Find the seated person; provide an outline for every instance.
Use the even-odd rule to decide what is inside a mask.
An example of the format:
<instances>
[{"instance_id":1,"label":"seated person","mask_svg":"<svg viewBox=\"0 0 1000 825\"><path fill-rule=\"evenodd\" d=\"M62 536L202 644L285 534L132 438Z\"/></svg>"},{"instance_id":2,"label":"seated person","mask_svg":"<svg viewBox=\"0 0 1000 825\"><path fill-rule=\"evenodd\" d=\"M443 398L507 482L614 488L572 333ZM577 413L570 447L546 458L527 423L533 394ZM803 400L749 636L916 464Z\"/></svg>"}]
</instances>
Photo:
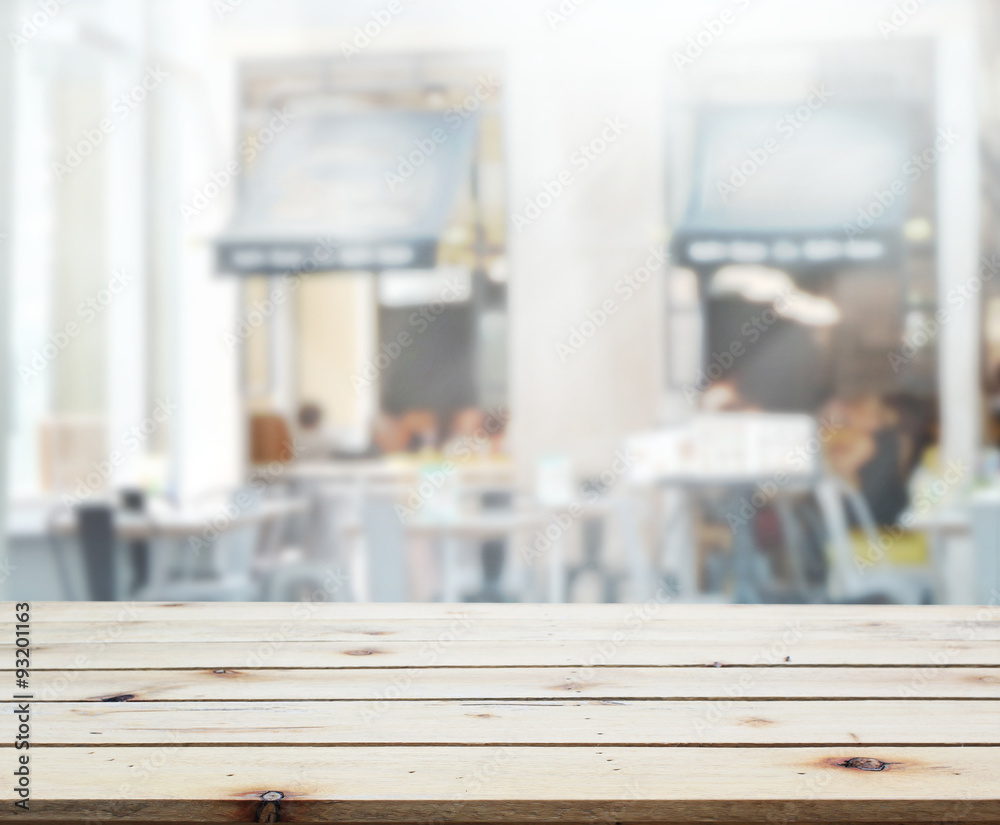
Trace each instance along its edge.
<instances>
[{"instance_id":1,"label":"seated person","mask_svg":"<svg viewBox=\"0 0 1000 825\"><path fill-rule=\"evenodd\" d=\"M409 444L410 435L408 430L401 420L386 412L380 412L375 421L373 429L373 442L381 454L388 455L406 452Z\"/></svg>"},{"instance_id":2,"label":"seated person","mask_svg":"<svg viewBox=\"0 0 1000 825\"><path fill-rule=\"evenodd\" d=\"M988 388L986 395L987 417L987 427L990 440L996 447L1000 447L1000 366L998 366L993 376L993 380Z\"/></svg>"},{"instance_id":3,"label":"seated person","mask_svg":"<svg viewBox=\"0 0 1000 825\"><path fill-rule=\"evenodd\" d=\"M457 411L452 418L448 439L444 446L444 453L465 459L486 457L504 452L504 441L508 415L504 410L485 411L477 407L465 407Z\"/></svg>"},{"instance_id":4,"label":"seated person","mask_svg":"<svg viewBox=\"0 0 1000 825\"><path fill-rule=\"evenodd\" d=\"M826 458L833 471L862 493L877 525L893 525L908 504L907 481L911 464L911 441L901 430L896 414L875 395L866 395L842 402L835 402L830 418L842 424L832 435L826 446Z\"/></svg>"},{"instance_id":5,"label":"seated person","mask_svg":"<svg viewBox=\"0 0 1000 825\"><path fill-rule=\"evenodd\" d=\"M412 409L405 412L401 418L401 422L409 434L408 449L412 452L419 452L425 450L434 450L438 445L438 418L436 413L427 409Z\"/></svg>"},{"instance_id":6,"label":"seated person","mask_svg":"<svg viewBox=\"0 0 1000 825\"><path fill-rule=\"evenodd\" d=\"M398 416L384 411L379 413L373 428L373 441L383 455L432 450L437 446L437 415L429 410L409 410Z\"/></svg>"},{"instance_id":7,"label":"seated person","mask_svg":"<svg viewBox=\"0 0 1000 825\"><path fill-rule=\"evenodd\" d=\"M743 391L738 380L730 378L726 378L714 382L705 390L701 398L701 409L705 412L752 412L761 411L759 407L750 402Z\"/></svg>"},{"instance_id":8,"label":"seated person","mask_svg":"<svg viewBox=\"0 0 1000 825\"><path fill-rule=\"evenodd\" d=\"M298 427L296 441L296 457L301 460L318 460L331 458L338 448L337 438L323 425L323 410L317 403L307 402L301 405L298 411L297 419Z\"/></svg>"}]
</instances>

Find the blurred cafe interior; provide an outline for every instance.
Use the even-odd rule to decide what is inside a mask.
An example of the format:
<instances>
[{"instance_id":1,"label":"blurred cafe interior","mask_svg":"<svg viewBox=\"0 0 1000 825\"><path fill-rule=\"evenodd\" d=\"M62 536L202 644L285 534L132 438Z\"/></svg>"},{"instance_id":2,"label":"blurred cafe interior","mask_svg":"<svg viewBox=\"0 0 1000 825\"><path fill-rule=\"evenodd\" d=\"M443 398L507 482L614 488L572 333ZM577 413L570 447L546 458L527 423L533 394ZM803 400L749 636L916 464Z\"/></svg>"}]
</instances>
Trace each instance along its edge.
<instances>
[{"instance_id":1,"label":"blurred cafe interior","mask_svg":"<svg viewBox=\"0 0 1000 825\"><path fill-rule=\"evenodd\" d=\"M964 604L1000 601L1000 2L996 0L476 0L6 0L0 7L0 304L2 589L5 599L85 600L830 603Z\"/></svg>"}]
</instances>

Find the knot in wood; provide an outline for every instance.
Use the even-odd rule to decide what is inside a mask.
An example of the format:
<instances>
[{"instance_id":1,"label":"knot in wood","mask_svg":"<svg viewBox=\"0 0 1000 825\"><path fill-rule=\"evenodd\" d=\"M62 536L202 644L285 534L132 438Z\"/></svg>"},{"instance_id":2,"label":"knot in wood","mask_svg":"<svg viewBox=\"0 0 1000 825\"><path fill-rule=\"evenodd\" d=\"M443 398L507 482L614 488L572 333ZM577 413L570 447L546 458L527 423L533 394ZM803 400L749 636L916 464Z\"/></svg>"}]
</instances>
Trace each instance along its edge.
<instances>
[{"instance_id":1,"label":"knot in wood","mask_svg":"<svg viewBox=\"0 0 1000 825\"><path fill-rule=\"evenodd\" d=\"M261 795L262 802L257 812L256 822L261 823L278 823L280 814L279 807L280 801L283 797L283 793L278 791L268 791Z\"/></svg>"},{"instance_id":2,"label":"knot in wood","mask_svg":"<svg viewBox=\"0 0 1000 825\"><path fill-rule=\"evenodd\" d=\"M876 759L868 757L855 757L848 760L844 763L844 767L852 768L867 771L882 771L886 767L886 763Z\"/></svg>"}]
</instances>

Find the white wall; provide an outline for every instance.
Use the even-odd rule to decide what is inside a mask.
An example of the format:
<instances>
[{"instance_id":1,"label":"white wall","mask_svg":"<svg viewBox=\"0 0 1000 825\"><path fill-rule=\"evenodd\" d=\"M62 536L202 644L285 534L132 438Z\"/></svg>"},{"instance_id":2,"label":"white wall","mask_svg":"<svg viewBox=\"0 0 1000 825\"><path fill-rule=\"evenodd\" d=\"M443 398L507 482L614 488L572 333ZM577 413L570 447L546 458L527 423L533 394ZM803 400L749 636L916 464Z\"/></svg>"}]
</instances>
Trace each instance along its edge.
<instances>
[{"instance_id":1,"label":"white wall","mask_svg":"<svg viewBox=\"0 0 1000 825\"><path fill-rule=\"evenodd\" d=\"M655 425L661 389L662 288L665 265L631 297L616 290L616 284L643 264L651 248L664 247L664 137L661 108L649 102L664 102L665 55L614 40L597 51L591 37L566 29L561 40L513 51L510 58L508 87L510 210L520 214L565 169L574 181L531 225L509 230L512 441L523 478L529 479L537 456L550 451L568 454L578 472L601 472L628 433ZM625 126L623 133L585 168L578 148L600 136L608 118ZM613 301L614 314L606 314L606 301Z\"/></svg>"},{"instance_id":2,"label":"white wall","mask_svg":"<svg viewBox=\"0 0 1000 825\"><path fill-rule=\"evenodd\" d=\"M12 178L13 140L12 129L0 130L0 399L11 399L10 388L13 376L9 368L11 347L9 334L10 328L9 317L12 309L10 300L12 279L9 237L12 208ZM8 400L0 400L0 569L6 569L9 562L7 542L8 463L8 437L10 430L10 405ZM9 50L0 55L0 111L12 112L14 108L13 56ZM15 4L9 3L0 8L0 35L5 34L14 16ZM6 596L7 589L0 581L0 594Z\"/></svg>"},{"instance_id":3,"label":"white wall","mask_svg":"<svg viewBox=\"0 0 1000 825\"><path fill-rule=\"evenodd\" d=\"M180 211L236 154L237 134L236 66L233 61L217 53L212 37L218 21L211 5L193 0L153 0L157 11L157 45L172 76L167 99L171 108L165 120L174 130L162 144L162 160L173 172L171 189L158 193L171 229L165 246L175 256L170 269L176 296L167 333L172 356L165 385L179 407L171 432L171 487L182 499L239 484L244 468L245 424L239 391L240 350L226 339L237 327L240 311L238 281L216 275L212 240L224 227L236 195L236 184L227 187L200 216L185 222Z\"/></svg>"}]
</instances>

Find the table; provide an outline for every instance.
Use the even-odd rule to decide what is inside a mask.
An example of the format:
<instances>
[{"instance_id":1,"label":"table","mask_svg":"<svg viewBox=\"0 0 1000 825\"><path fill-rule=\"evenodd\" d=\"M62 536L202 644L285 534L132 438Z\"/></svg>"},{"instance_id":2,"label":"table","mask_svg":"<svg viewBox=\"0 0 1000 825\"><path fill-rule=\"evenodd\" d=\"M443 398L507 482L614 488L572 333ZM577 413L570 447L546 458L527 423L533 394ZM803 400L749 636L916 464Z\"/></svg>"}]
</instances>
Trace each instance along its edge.
<instances>
[{"instance_id":1,"label":"table","mask_svg":"<svg viewBox=\"0 0 1000 825\"><path fill-rule=\"evenodd\" d=\"M563 605L272 603L256 604L32 603L31 798L29 812L14 811L11 781L0 784L0 821L82 821L475 822L1000 822L1000 607L676 605L652 601L638 605ZM14 641L14 605L7 604L0 641ZM16 751L5 742L7 772L14 770ZM2 654L13 663L12 644Z\"/></svg>"},{"instance_id":2,"label":"table","mask_svg":"<svg viewBox=\"0 0 1000 825\"><path fill-rule=\"evenodd\" d=\"M249 507L238 507L225 500L197 507L189 506L179 509L162 508L154 512L131 512L117 507L114 511L114 527L116 537L121 540L136 540L162 538L181 540L200 537L209 532L220 534L243 527L264 525L293 516L308 512L309 501L301 497L265 499ZM58 535L76 535L77 522L72 512L60 511L52 521L50 529Z\"/></svg>"},{"instance_id":3,"label":"table","mask_svg":"<svg viewBox=\"0 0 1000 825\"><path fill-rule=\"evenodd\" d=\"M994 485L975 489L963 500L930 510L915 509L903 514L900 521L908 529L926 531L929 535L935 572L939 591L959 590L953 594L953 601L964 600L965 593L955 587L955 581L974 581L967 598L990 602L1000 601L1000 487ZM962 543L966 541L971 542L968 552L968 565L963 564ZM952 587L948 588L945 573L951 573Z\"/></svg>"},{"instance_id":4,"label":"table","mask_svg":"<svg viewBox=\"0 0 1000 825\"><path fill-rule=\"evenodd\" d=\"M267 480L309 484L323 484L338 483L351 485L410 484L419 481L423 470L449 461L455 468L455 475L462 486L478 485L487 490L499 486L508 487L514 484L515 473L512 463L506 460L463 459L445 455L437 455L429 458L414 456L392 456L380 459L347 461L343 460L305 460L283 465L275 472L259 470L254 475Z\"/></svg>"},{"instance_id":5,"label":"table","mask_svg":"<svg viewBox=\"0 0 1000 825\"><path fill-rule=\"evenodd\" d=\"M460 546L463 541L509 539L512 545L508 550L508 563L519 572L523 564L523 551L531 531L543 529L547 523L544 514L539 512L480 511L436 518L417 516L399 523L399 529L406 540L417 538L429 540L435 544L441 560L441 596L444 601L453 602L460 600L459 564ZM376 575L386 575L376 565L372 565L366 552L364 524L360 520L346 523L340 532L350 548L348 554L351 559L365 558L364 570L374 567ZM355 593L361 598L368 597L361 583L356 583Z\"/></svg>"},{"instance_id":6,"label":"table","mask_svg":"<svg viewBox=\"0 0 1000 825\"><path fill-rule=\"evenodd\" d=\"M223 534L252 526L260 531L259 547L263 554L281 537L275 534L288 519L309 513L310 501L303 497L280 497L239 505L226 498L188 503L175 508L159 500L152 500L147 510L138 512L116 507L112 513L113 539L117 542L145 542L161 540L177 543L190 541L206 543ZM56 543L55 539L76 539L78 532L78 520L75 513L59 506L53 501L42 501L30 507L14 508L6 539L13 545L40 541L53 558L60 583L60 596L74 596L82 587L91 590L96 582L101 592L87 595L112 597L129 591L123 583L127 575L127 567L112 547L105 548L94 558L88 558L84 549L79 573L66 561L65 547ZM171 572L171 557L164 552L150 552L148 579L143 585L155 592L162 590Z\"/></svg>"},{"instance_id":7,"label":"table","mask_svg":"<svg viewBox=\"0 0 1000 825\"><path fill-rule=\"evenodd\" d=\"M340 560L355 571L350 592L356 600L398 600L410 597L405 573L404 550L398 546L404 538L394 534L400 518L396 512L366 519L367 506L406 504L424 484L431 484L430 509L442 498L448 501L447 507L462 512L469 503L489 494L503 493L515 497L513 465L506 459L464 458L439 454L432 456L395 455L371 460L297 461L277 468L257 471L256 477L274 484L287 484L291 493L311 498L317 515L314 530L318 545L341 548ZM454 568L456 530L451 530L447 536L441 536L446 599L458 599L457 580ZM371 553L363 540L367 523L368 528L375 522L380 532L373 544L386 552ZM492 523L484 528L489 538L505 535ZM443 484L430 482L428 472L444 480ZM467 517L456 512L447 516L449 521ZM366 570L378 576L378 582L370 581ZM469 539L475 530L474 526L464 532ZM422 531L407 529L407 537ZM426 536L433 532L431 528L422 532Z\"/></svg>"},{"instance_id":8,"label":"table","mask_svg":"<svg viewBox=\"0 0 1000 825\"><path fill-rule=\"evenodd\" d=\"M303 498L277 498L245 503L241 506L224 500L183 509L137 512L115 509L112 523L114 539L121 541L147 541L159 538L177 541L195 541L209 546L219 535L242 528L255 527L259 532L255 542L255 555L264 556L281 540L279 532L288 518L308 512L308 501ZM113 597L115 576L114 547L103 547L95 554L84 545L84 553L92 598ZM163 552L151 554L146 546L143 566L148 565L147 577L131 595L149 594L163 599L165 590L169 592L170 560ZM52 532L69 535L78 533L77 520L72 513L63 513L53 520ZM241 574L246 577L244 589L250 586L250 566ZM217 598L203 595L198 598Z\"/></svg>"}]
</instances>

